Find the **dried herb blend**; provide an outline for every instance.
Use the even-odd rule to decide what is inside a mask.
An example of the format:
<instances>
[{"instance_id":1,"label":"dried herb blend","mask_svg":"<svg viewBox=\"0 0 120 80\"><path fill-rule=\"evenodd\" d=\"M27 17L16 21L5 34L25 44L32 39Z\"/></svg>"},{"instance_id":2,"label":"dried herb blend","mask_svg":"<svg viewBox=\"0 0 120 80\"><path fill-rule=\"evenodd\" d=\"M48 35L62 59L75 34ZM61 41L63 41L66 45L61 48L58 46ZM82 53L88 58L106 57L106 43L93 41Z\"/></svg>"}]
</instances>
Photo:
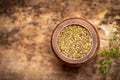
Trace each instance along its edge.
<instances>
[{"instance_id":1,"label":"dried herb blend","mask_svg":"<svg viewBox=\"0 0 120 80\"><path fill-rule=\"evenodd\" d=\"M81 58L85 56L89 51L92 45L92 37L89 31L85 28L79 25L70 25L66 27L61 30L58 36L57 40L58 46L62 53L66 56L73 59Z\"/></svg>"}]
</instances>

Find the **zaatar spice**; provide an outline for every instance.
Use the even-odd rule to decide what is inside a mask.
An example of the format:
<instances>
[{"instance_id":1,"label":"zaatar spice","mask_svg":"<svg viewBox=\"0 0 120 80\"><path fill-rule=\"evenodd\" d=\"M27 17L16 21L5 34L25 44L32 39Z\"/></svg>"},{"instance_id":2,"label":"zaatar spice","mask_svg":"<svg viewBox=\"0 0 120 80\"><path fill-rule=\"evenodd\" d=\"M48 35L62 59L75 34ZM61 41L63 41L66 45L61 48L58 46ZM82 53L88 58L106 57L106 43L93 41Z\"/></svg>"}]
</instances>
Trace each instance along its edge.
<instances>
[{"instance_id":1,"label":"zaatar spice","mask_svg":"<svg viewBox=\"0 0 120 80\"><path fill-rule=\"evenodd\" d=\"M68 26L63 28L60 32L57 39L58 46L62 53L66 56L73 59L81 58L85 56L89 51L92 45L92 37L89 31L85 28L79 25L70 25Z\"/></svg>"}]
</instances>

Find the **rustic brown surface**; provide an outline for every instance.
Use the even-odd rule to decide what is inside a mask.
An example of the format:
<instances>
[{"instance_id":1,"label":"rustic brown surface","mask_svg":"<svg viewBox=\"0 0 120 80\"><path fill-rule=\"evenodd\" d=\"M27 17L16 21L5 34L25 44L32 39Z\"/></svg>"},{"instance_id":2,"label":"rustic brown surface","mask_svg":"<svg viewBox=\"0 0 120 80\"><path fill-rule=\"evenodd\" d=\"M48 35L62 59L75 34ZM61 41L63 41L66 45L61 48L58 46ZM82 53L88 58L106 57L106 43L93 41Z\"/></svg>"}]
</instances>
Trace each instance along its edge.
<instances>
[{"instance_id":1,"label":"rustic brown surface","mask_svg":"<svg viewBox=\"0 0 120 80\"><path fill-rule=\"evenodd\" d=\"M101 44L101 48L100 49L106 48L108 45L108 40L112 34L110 33L113 31L117 29L119 30L120 24L120 0L29 0L31 1L25 0L20 0L22 1L16 0L0 0L0 80L89 80L105 80L103 79L107 78L110 80L120 80L119 78L120 74L119 69L120 59L116 60L115 61L111 66L110 71L109 73L105 75L100 73L99 70L95 69L96 66L98 66L97 63L100 58L101 57L96 57L94 61L83 66L78 68L71 68L67 66L60 64L60 62L55 57L51 48L51 36L54 29L57 24L65 19L75 17L81 17L86 19L92 23L95 26L99 33L100 37Z\"/></svg>"}]
</instances>

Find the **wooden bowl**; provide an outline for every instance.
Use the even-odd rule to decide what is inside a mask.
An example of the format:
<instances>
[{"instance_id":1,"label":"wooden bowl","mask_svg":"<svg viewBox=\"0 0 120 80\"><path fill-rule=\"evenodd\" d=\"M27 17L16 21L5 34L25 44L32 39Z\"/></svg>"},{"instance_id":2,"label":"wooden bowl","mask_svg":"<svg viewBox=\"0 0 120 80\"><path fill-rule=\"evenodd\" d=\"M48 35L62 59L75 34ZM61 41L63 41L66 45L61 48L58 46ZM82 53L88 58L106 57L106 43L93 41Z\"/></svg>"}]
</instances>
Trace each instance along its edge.
<instances>
[{"instance_id":1,"label":"wooden bowl","mask_svg":"<svg viewBox=\"0 0 120 80\"><path fill-rule=\"evenodd\" d=\"M98 34L94 26L89 22L84 19L78 18L69 18L71 19L67 19L63 21L59 24L57 26L53 33L52 38L52 47L54 52L57 57L65 63L66 63L70 65L80 65L87 62L93 58L97 52L99 48L100 43ZM92 36L92 41L93 39L91 49L90 50L87 55L86 55L82 58L72 59L65 56L60 50L58 46L57 39L58 35L63 28L69 25L73 25L72 24L80 25L85 28L90 32Z\"/></svg>"}]
</instances>

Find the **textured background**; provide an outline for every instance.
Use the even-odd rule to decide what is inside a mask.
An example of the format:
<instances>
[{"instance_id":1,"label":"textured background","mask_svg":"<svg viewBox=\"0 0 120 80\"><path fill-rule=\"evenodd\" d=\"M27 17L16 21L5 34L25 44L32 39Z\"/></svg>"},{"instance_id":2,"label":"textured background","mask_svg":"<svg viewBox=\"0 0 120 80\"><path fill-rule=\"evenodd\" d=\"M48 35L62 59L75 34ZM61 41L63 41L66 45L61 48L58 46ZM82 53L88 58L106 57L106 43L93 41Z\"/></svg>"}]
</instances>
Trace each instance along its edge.
<instances>
[{"instance_id":1,"label":"textured background","mask_svg":"<svg viewBox=\"0 0 120 80\"><path fill-rule=\"evenodd\" d=\"M120 0L0 0L0 80L89 80L105 80L105 78L108 78L108 80L117 80L117 79L120 75L119 68L120 70L120 59L115 60L112 64L110 70L111 71L107 74L101 74L99 70L95 68L98 64L100 57L96 57L94 61L78 68L71 68L60 63L54 55L52 50L51 47L51 36L53 31L58 23L68 18L79 17L84 18L92 23L96 28L99 33L100 37L100 43L101 41L100 50L101 50L108 47L108 39L112 36L111 32L116 30L120 31Z\"/></svg>"}]
</instances>

